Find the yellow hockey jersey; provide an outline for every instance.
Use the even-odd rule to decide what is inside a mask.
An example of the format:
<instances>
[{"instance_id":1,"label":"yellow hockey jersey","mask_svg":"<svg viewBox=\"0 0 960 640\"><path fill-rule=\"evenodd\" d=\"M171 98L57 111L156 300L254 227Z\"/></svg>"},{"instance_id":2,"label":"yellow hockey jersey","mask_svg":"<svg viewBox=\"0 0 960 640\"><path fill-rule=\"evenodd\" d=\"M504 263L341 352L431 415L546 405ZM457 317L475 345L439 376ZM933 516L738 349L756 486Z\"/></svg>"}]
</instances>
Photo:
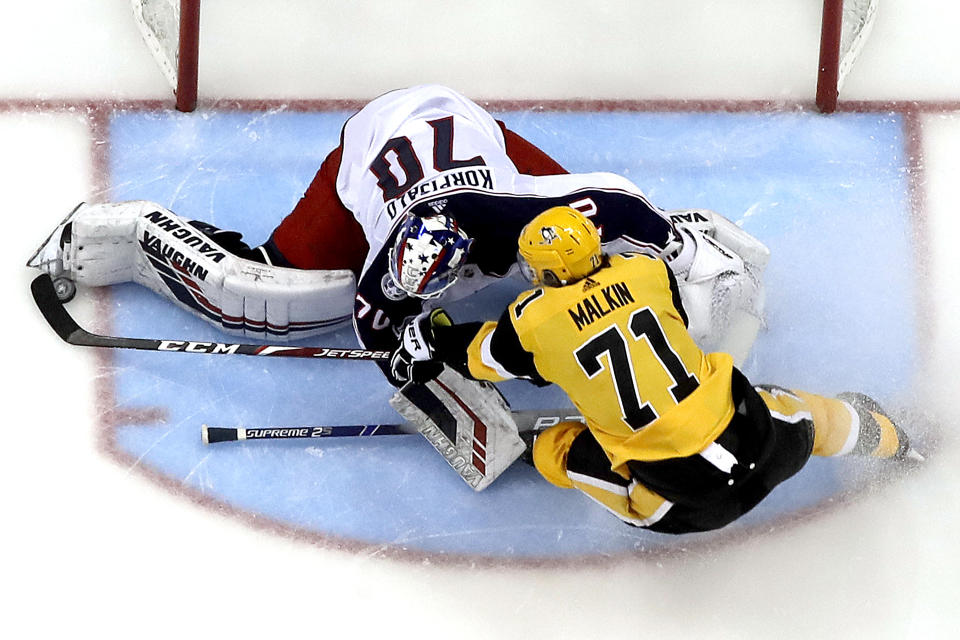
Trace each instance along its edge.
<instances>
[{"instance_id":1,"label":"yellow hockey jersey","mask_svg":"<svg viewBox=\"0 0 960 640\"><path fill-rule=\"evenodd\" d=\"M466 363L473 378L498 381L518 376L555 383L567 393L617 470L629 460L653 461L693 455L708 445L725 429L735 411L731 394L732 358L724 353L703 354L689 335L675 279L664 261L638 253L610 257L608 265L586 278L566 286L540 288L520 294L497 323L486 323L470 342Z\"/></svg>"}]
</instances>

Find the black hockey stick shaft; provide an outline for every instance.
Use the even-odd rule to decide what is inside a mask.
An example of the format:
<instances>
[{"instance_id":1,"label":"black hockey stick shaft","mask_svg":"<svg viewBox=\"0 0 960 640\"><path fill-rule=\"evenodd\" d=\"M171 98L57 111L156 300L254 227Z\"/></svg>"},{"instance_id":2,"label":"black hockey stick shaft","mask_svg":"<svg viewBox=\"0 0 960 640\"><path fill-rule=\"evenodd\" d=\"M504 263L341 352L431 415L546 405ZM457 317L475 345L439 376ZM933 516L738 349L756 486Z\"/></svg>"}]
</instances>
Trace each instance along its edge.
<instances>
[{"instance_id":1,"label":"black hockey stick shaft","mask_svg":"<svg viewBox=\"0 0 960 640\"><path fill-rule=\"evenodd\" d=\"M251 440L306 439L338 437L357 437L416 434L418 429L409 423L397 424L344 425L334 426L288 426L244 427L202 426L202 439L205 444L234 441ZM512 412L520 432L541 431L564 420L581 420L573 409L551 409L549 410L527 410Z\"/></svg>"},{"instance_id":2,"label":"black hockey stick shaft","mask_svg":"<svg viewBox=\"0 0 960 640\"><path fill-rule=\"evenodd\" d=\"M355 437L416 434L416 429L410 425L400 424L391 424L383 425L370 425L306 426L285 427L281 426L253 427L242 427L202 426L202 439L205 444L233 441L254 440L302 439L309 438Z\"/></svg>"},{"instance_id":3,"label":"black hockey stick shaft","mask_svg":"<svg viewBox=\"0 0 960 640\"><path fill-rule=\"evenodd\" d=\"M194 353L212 355L240 355L374 361L388 360L391 354L387 351L379 351L354 348L305 347L210 342L183 340L167 340L108 336L91 333L80 327L57 296L52 279L48 274L44 273L36 277L31 284L31 292L38 308L48 323L63 340L71 345L156 351Z\"/></svg>"}]
</instances>

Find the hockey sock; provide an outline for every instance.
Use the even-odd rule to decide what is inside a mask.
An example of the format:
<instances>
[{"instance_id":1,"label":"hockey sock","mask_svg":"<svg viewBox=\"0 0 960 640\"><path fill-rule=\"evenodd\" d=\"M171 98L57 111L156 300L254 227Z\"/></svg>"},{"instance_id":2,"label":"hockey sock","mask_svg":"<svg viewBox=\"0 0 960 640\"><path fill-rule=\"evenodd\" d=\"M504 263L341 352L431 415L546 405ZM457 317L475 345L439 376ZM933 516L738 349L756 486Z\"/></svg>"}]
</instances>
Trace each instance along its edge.
<instances>
[{"instance_id":1,"label":"hockey sock","mask_svg":"<svg viewBox=\"0 0 960 640\"><path fill-rule=\"evenodd\" d=\"M808 414L814 425L815 436L812 454L818 456L865 455L880 458L893 457L905 448L907 439L894 423L879 408L872 400L862 394L841 394L839 398L830 398L816 394L796 390L776 389L764 389L762 394L771 410L783 415Z\"/></svg>"}]
</instances>

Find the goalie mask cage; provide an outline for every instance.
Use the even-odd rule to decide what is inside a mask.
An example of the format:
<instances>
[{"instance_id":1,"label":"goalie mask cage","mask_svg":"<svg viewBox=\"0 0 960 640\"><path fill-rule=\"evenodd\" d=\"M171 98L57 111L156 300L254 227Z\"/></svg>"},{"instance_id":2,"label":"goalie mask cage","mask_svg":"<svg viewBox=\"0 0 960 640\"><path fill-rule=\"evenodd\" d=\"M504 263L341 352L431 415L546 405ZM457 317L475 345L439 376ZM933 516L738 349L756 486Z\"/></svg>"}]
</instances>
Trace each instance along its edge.
<instances>
[{"instance_id":1,"label":"goalie mask cage","mask_svg":"<svg viewBox=\"0 0 960 640\"><path fill-rule=\"evenodd\" d=\"M175 93L177 110L192 111L197 104L200 0L131 0L135 20L147 45ZM817 80L816 103L821 112L830 113L837 108L838 95L844 81L860 52L872 28L879 0L824 0L821 25L820 53Z\"/></svg>"}]
</instances>

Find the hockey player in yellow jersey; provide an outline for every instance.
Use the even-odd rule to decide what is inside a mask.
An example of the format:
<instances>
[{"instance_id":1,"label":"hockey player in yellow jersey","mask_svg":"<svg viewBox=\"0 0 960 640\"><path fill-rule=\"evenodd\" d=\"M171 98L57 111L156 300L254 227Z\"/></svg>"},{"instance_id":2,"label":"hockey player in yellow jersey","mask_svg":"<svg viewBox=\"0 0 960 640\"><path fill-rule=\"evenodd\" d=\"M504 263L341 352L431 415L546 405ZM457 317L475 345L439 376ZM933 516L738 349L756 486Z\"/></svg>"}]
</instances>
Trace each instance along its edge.
<instances>
[{"instance_id":1,"label":"hockey player in yellow jersey","mask_svg":"<svg viewBox=\"0 0 960 640\"><path fill-rule=\"evenodd\" d=\"M584 215L568 207L556 207L539 214L524 228L519 240L519 264L536 289L521 293L496 322L454 325L439 308L407 322L403 334L427 350L414 348L405 340L407 375L416 379L415 370L428 371L440 360L473 379L492 381L523 378L537 384L555 383L567 393L584 420L563 422L538 434L532 445L532 463L547 480L560 487L579 489L629 524L667 533L702 531L723 527L758 504L776 485L798 472L811 455L829 456L857 453L881 458L922 459L910 446L906 435L870 397L853 392L833 398L771 386L752 386L726 353L702 353L691 337L673 273L660 258L640 254L602 255L598 230Z\"/></svg>"}]
</instances>

